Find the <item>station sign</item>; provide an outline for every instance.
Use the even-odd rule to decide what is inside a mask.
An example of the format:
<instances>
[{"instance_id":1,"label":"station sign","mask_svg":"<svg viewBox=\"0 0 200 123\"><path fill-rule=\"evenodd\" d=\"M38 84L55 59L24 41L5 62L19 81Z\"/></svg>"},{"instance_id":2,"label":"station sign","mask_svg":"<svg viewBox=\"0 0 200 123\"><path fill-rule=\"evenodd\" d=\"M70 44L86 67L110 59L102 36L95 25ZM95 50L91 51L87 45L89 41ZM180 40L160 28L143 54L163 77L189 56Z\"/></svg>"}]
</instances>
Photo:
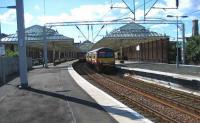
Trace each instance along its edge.
<instances>
[{"instance_id":1,"label":"station sign","mask_svg":"<svg viewBox=\"0 0 200 123\"><path fill-rule=\"evenodd\" d=\"M0 45L0 56L4 56L5 54L5 45L1 44Z\"/></svg>"},{"instance_id":2,"label":"station sign","mask_svg":"<svg viewBox=\"0 0 200 123\"><path fill-rule=\"evenodd\" d=\"M136 51L140 51L140 45L137 45L136 47Z\"/></svg>"}]
</instances>

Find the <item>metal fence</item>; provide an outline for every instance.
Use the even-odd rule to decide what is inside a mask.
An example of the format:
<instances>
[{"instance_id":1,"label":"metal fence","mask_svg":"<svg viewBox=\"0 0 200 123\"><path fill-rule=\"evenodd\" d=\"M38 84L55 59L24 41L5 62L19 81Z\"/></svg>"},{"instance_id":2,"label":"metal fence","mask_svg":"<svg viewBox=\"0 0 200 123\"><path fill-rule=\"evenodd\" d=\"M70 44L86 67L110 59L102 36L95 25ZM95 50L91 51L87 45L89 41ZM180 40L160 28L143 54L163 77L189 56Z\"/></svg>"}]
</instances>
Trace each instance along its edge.
<instances>
[{"instance_id":1,"label":"metal fence","mask_svg":"<svg viewBox=\"0 0 200 123\"><path fill-rule=\"evenodd\" d=\"M8 79L10 75L17 73L19 73L19 61L18 57L0 57L0 85L5 84ZM27 65L28 69L32 69L32 58L27 58Z\"/></svg>"}]
</instances>

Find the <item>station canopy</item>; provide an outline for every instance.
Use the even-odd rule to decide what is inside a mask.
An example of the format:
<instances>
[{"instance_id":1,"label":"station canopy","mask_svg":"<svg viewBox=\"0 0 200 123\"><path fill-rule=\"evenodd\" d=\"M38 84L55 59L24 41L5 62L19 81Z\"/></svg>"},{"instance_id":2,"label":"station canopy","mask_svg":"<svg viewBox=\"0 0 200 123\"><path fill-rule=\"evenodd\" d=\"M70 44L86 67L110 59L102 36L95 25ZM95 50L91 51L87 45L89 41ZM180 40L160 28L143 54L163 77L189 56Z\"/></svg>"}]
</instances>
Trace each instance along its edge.
<instances>
[{"instance_id":1,"label":"station canopy","mask_svg":"<svg viewBox=\"0 0 200 123\"><path fill-rule=\"evenodd\" d=\"M45 33L44 32L44 28L43 26L35 25L30 27L29 27L25 29L25 38L27 46L31 47L42 48L43 48L44 42L44 35L46 35L46 40L48 44L48 48L50 49L54 48L58 50L74 50L76 49L74 45L74 39L72 38L70 38L58 33L57 31L50 28L46 28ZM18 40L17 33L16 34L12 34L0 40L4 44L18 44Z\"/></svg>"},{"instance_id":2,"label":"station canopy","mask_svg":"<svg viewBox=\"0 0 200 123\"><path fill-rule=\"evenodd\" d=\"M98 48L101 47L108 47L112 48L116 50L120 48L121 47L129 46L132 45L144 42L148 42L157 40L164 39L168 38L168 36L163 35L156 32L151 31L147 29L143 26L139 24L135 23L129 23L117 29L115 29L108 34L94 45L92 49Z\"/></svg>"}]
</instances>

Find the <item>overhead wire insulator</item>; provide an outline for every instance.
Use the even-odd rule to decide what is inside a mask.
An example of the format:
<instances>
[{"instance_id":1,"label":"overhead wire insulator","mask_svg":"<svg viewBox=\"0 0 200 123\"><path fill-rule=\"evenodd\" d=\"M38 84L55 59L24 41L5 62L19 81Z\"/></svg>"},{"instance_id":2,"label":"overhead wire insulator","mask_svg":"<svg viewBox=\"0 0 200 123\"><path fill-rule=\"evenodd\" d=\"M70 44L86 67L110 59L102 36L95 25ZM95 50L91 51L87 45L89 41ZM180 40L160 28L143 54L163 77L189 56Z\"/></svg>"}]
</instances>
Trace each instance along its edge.
<instances>
[{"instance_id":1,"label":"overhead wire insulator","mask_svg":"<svg viewBox=\"0 0 200 123\"><path fill-rule=\"evenodd\" d=\"M111 1L111 7L109 8L113 9L113 5L112 0Z\"/></svg>"},{"instance_id":2,"label":"overhead wire insulator","mask_svg":"<svg viewBox=\"0 0 200 123\"><path fill-rule=\"evenodd\" d=\"M179 6L179 0L176 0L176 8L180 7Z\"/></svg>"}]
</instances>

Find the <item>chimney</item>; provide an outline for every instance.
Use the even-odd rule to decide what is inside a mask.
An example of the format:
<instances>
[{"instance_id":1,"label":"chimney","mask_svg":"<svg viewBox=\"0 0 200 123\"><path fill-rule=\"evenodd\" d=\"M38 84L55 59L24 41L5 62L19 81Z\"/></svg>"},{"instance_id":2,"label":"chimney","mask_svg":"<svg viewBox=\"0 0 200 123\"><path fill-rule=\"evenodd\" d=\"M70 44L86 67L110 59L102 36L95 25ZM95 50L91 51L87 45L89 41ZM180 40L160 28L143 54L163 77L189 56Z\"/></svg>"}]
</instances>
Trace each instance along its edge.
<instances>
[{"instance_id":1,"label":"chimney","mask_svg":"<svg viewBox=\"0 0 200 123\"><path fill-rule=\"evenodd\" d=\"M198 20L196 19L192 21L193 25L192 30L192 36L196 36L199 35L199 31Z\"/></svg>"}]
</instances>

